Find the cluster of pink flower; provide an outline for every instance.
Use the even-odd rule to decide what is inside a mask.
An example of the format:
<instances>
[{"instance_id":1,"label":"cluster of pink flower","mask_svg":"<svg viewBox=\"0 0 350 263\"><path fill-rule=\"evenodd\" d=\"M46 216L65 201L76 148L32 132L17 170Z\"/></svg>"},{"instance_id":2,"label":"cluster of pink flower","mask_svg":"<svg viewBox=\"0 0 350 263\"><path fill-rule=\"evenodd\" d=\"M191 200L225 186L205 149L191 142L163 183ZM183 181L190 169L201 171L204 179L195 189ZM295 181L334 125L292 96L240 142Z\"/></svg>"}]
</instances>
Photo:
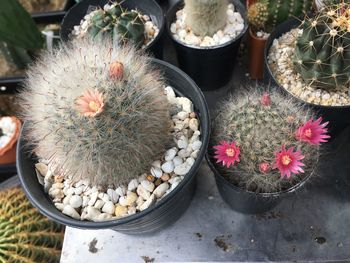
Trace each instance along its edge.
<instances>
[{"instance_id":1,"label":"cluster of pink flower","mask_svg":"<svg viewBox=\"0 0 350 263\"><path fill-rule=\"evenodd\" d=\"M261 173L266 173L273 169L278 169L282 178L285 177L290 178L292 174L297 174L302 173L305 171L301 168L306 165L300 161L305 157L300 150L295 151L294 146L287 149L285 145L282 145L281 149L278 149L274 154L275 156L273 164L263 162L259 164L259 169ZM327 128L328 122L322 123L322 118L318 118L316 121L310 120L305 123L305 124L298 128L295 134L295 139L306 142L313 145L318 145L321 143L326 142L330 137L327 133ZM222 164L228 168L235 165L235 162L240 163L240 147L234 142L221 141L219 145L212 147L216 150L214 157L218 163L222 162ZM270 104L270 99L265 93L262 98L262 105L266 106Z\"/></svg>"}]
</instances>

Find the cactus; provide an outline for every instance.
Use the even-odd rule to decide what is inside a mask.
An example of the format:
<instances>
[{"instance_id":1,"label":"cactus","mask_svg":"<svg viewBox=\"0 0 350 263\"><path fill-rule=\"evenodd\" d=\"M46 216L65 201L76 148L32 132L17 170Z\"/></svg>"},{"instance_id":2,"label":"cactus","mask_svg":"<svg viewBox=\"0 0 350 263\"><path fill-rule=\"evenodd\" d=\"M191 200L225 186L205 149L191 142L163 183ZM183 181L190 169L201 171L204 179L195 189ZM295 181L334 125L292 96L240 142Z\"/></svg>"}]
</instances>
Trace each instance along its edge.
<instances>
[{"instance_id":1,"label":"cactus","mask_svg":"<svg viewBox=\"0 0 350 263\"><path fill-rule=\"evenodd\" d=\"M334 89L348 84L350 79L350 32L349 20L350 12L350 4L341 4L327 7L314 17L305 18L301 26L303 32L297 39L295 51L293 58L293 63L295 71L300 74L301 77L305 82L314 87L326 89Z\"/></svg>"},{"instance_id":2,"label":"cactus","mask_svg":"<svg viewBox=\"0 0 350 263\"><path fill-rule=\"evenodd\" d=\"M19 0L20 3L29 13L46 12L54 11L63 10L67 3L67 0Z\"/></svg>"},{"instance_id":3,"label":"cactus","mask_svg":"<svg viewBox=\"0 0 350 263\"><path fill-rule=\"evenodd\" d=\"M312 5L312 1L308 0L260 0L250 6L248 10L248 20L251 26L256 30L262 30L266 32L272 32L275 26L286 20L292 16L298 16L311 10Z\"/></svg>"},{"instance_id":4,"label":"cactus","mask_svg":"<svg viewBox=\"0 0 350 263\"><path fill-rule=\"evenodd\" d=\"M120 4L117 2L112 4L110 10L102 10L104 9L97 10L91 20L92 22L88 29L88 33L94 38L102 38L106 36L111 35L119 42L125 42L130 41L138 47L142 46L145 40L145 28L144 23L138 12L134 11L129 11L122 8Z\"/></svg>"},{"instance_id":5,"label":"cactus","mask_svg":"<svg viewBox=\"0 0 350 263\"><path fill-rule=\"evenodd\" d=\"M64 228L60 225L50 220L46 217L40 214L36 209L32 207L28 200L20 188L14 188L0 192L0 241L1 245L0 254L0 262L59 262L64 233Z\"/></svg>"},{"instance_id":6,"label":"cactus","mask_svg":"<svg viewBox=\"0 0 350 263\"><path fill-rule=\"evenodd\" d=\"M324 8L331 5L338 4L344 2L345 2L349 3L350 1L348 0L314 0L314 4L317 10L319 11Z\"/></svg>"},{"instance_id":7,"label":"cactus","mask_svg":"<svg viewBox=\"0 0 350 263\"><path fill-rule=\"evenodd\" d=\"M47 54L33 67L29 70L26 90L20 96L24 107L23 118L28 121L27 141L32 145L36 154L41 158L48 159L54 172L74 181L85 179L91 184L104 186L121 184L149 170L151 163L158 158L170 146L171 142L169 106L164 90L165 85L159 72L151 68L148 58L132 48L126 46L113 48L113 43L108 39L97 41L87 38L83 38L63 46L52 55Z\"/></svg>"},{"instance_id":8,"label":"cactus","mask_svg":"<svg viewBox=\"0 0 350 263\"><path fill-rule=\"evenodd\" d=\"M196 35L203 36L213 36L218 30L222 29L226 25L227 17L227 10L228 4L227 0L185 0L185 5L184 12L186 16L185 22L193 31Z\"/></svg>"},{"instance_id":9,"label":"cactus","mask_svg":"<svg viewBox=\"0 0 350 263\"><path fill-rule=\"evenodd\" d=\"M276 93L262 95L258 92L253 93L229 98L219 107L217 116L214 121L210 145L219 151L225 146L228 160L222 159L226 166L216 165L221 174L229 181L249 191L261 193L274 193L290 188L302 180L308 174L312 172L318 160L319 154L319 143L330 137L324 134L326 124L318 125L321 120L311 123L306 122L313 118L313 114L300 106ZM301 164L282 172L280 167L276 167L278 154L292 148L295 159L300 162L302 154L305 173L301 173ZM222 142L234 142L231 146ZM238 162L231 167L232 161ZM310 137L304 137L306 133ZM312 136L314 140L309 140Z\"/></svg>"}]
</instances>

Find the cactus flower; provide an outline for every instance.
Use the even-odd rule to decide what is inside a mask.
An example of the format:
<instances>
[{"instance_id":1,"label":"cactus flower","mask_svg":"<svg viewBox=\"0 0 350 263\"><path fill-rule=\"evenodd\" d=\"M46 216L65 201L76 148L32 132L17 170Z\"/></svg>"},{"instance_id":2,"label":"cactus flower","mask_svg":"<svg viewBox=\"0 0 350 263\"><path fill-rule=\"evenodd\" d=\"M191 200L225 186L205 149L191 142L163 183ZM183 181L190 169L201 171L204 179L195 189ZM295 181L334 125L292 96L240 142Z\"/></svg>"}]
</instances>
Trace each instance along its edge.
<instances>
[{"instance_id":1,"label":"cactus flower","mask_svg":"<svg viewBox=\"0 0 350 263\"><path fill-rule=\"evenodd\" d=\"M281 175L282 178L286 176L288 178L290 178L292 173L295 174L303 173L305 171L300 167L305 166L301 161L304 157L301 153L300 149L299 151L294 152L294 147L292 147L288 149L285 148L285 145L283 145L281 151L275 153L275 163L273 167L274 169L278 169L280 171Z\"/></svg>"},{"instance_id":2,"label":"cactus flower","mask_svg":"<svg viewBox=\"0 0 350 263\"><path fill-rule=\"evenodd\" d=\"M111 79L114 79L119 80L123 78L124 72L124 66L121 62L117 61L111 63L109 69L109 75Z\"/></svg>"},{"instance_id":3,"label":"cactus flower","mask_svg":"<svg viewBox=\"0 0 350 263\"><path fill-rule=\"evenodd\" d=\"M329 122L322 123L321 125L322 119L321 117L314 121L310 120L308 121L303 125L297 129L296 133L296 137L298 140L307 142L314 145L318 145L323 142L327 142L327 139L331 138L330 137L330 136L326 134L328 129L324 127L326 127L328 123Z\"/></svg>"},{"instance_id":4,"label":"cactus flower","mask_svg":"<svg viewBox=\"0 0 350 263\"><path fill-rule=\"evenodd\" d=\"M271 168L270 164L266 162L263 162L259 164L259 171L262 173L266 173L270 171L271 169Z\"/></svg>"},{"instance_id":5,"label":"cactus flower","mask_svg":"<svg viewBox=\"0 0 350 263\"><path fill-rule=\"evenodd\" d=\"M269 93L265 92L262 96L261 99L261 103L263 106L267 106L271 105L271 99Z\"/></svg>"},{"instance_id":6,"label":"cactus flower","mask_svg":"<svg viewBox=\"0 0 350 263\"><path fill-rule=\"evenodd\" d=\"M216 149L214 158L216 159L218 163L222 162L222 164L228 168L232 165L233 166L236 162L240 162L239 156L240 154L240 150L239 146L237 146L235 142L230 143L226 141L221 141L219 145L212 147Z\"/></svg>"},{"instance_id":7,"label":"cactus flower","mask_svg":"<svg viewBox=\"0 0 350 263\"><path fill-rule=\"evenodd\" d=\"M93 89L89 89L85 91L83 95L79 97L76 101L76 107L79 112L84 116L89 117L94 117L98 115L103 112L104 104L103 97L101 93L96 89L92 90Z\"/></svg>"}]
</instances>

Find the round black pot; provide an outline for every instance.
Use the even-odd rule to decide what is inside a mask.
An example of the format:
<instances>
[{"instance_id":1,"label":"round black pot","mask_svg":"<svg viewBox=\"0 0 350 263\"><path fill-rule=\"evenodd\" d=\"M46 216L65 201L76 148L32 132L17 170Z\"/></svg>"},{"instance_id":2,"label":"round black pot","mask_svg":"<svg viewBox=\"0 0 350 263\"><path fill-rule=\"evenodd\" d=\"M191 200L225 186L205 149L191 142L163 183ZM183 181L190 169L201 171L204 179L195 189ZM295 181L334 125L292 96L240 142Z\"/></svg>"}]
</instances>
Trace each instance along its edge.
<instances>
[{"instance_id":1,"label":"round black pot","mask_svg":"<svg viewBox=\"0 0 350 263\"><path fill-rule=\"evenodd\" d=\"M121 2L122 6L128 9L137 9L143 14L150 16L152 20L156 25L159 29L159 33L155 38L145 49L147 51L153 54L157 58L162 58L163 44L162 37L164 29L165 21L164 15L161 7L153 0L126 0ZM81 21L87 13L91 7L102 7L109 2L109 0L84 0L74 5L69 11L68 11L63 19L61 26L60 35L62 40L65 41L69 40L70 33L71 33L75 25L80 25Z\"/></svg>"},{"instance_id":2,"label":"round black pot","mask_svg":"<svg viewBox=\"0 0 350 263\"><path fill-rule=\"evenodd\" d=\"M246 11L244 5L238 0L230 0L234 5L236 10L238 10L244 20L245 25L241 33L235 38L224 44L211 47L194 47L186 44L174 38L170 30L170 26L176 20L176 12L182 8L183 8L183 1L181 1L172 6L167 13L167 20L166 25L168 34L172 40L175 46L178 60L181 69L185 71L198 85L203 90L215 90L225 85L230 81L233 71L237 54L241 40L247 29Z\"/></svg>"},{"instance_id":3,"label":"round black pot","mask_svg":"<svg viewBox=\"0 0 350 263\"><path fill-rule=\"evenodd\" d=\"M289 189L282 191L274 193L257 193L245 190L236 186L225 179L214 166L207 152L206 157L207 163L214 174L218 190L222 198L232 209L242 213L251 214L256 214L263 213L272 209L280 202L287 197L290 196L300 189L308 180L313 174L308 175L300 182L296 185Z\"/></svg>"},{"instance_id":4,"label":"round black pot","mask_svg":"<svg viewBox=\"0 0 350 263\"><path fill-rule=\"evenodd\" d=\"M153 206L139 213L117 220L102 222L93 222L76 220L65 215L56 209L49 196L45 193L42 185L36 180L35 163L35 158L29 154L29 150L25 145L25 141L24 137L26 132L27 126L24 124L17 147L17 170L23 188L27 196L34 206L38 208L42 214L62 224L73 227L84 229L104 229L109 228L121 232L129 234L141 234L158 230L174 222L182 215L189 205L195 190L195 176L204 157L208 145L210 129L210 125L208 108L203 94L190 77L174 66L162 61L156 59L152 59L152 64L162 72L168 85L172 86L178 95L187 97L193 102L195 110L200 120L200 126L202 137L202 147L197 159L189 172L176 188Z\"/></svg>"},{"instance_id":5,"label":"round black pot","mask_svg":"<svg viewBox=\"0 0 350 263\"><path fill-rule=\"evenodd\" d=\"M316 111L326 121L330 122L328 126L331 137L333 137L343 130L345 128L350 125L350 106L325 106L314 104L309 103L302 100L296 97L288 91L281 85L278 82L275 78L272 71L269 67L267 58L268 58L269 51L272 45L274 40L278 38L285 33L299 26L302 21L296 18L292 18L282 23L276 27L275 31L271 34L267 41L264 54L264 81L279 88L282 93L288 96L293 98L297 101Z\"/></svg>"}]
</instances>

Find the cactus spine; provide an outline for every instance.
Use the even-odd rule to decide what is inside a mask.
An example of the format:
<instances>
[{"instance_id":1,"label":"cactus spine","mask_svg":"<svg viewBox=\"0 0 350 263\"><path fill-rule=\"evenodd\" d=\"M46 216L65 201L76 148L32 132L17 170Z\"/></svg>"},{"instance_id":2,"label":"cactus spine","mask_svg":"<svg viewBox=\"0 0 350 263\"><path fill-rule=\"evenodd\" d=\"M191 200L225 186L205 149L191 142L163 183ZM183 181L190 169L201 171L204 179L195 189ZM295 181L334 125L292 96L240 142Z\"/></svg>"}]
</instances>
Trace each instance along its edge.
<instances>
[{"instance_id":1,"label":"cactus spine","mask_svg":"<svg viewBox=\"0 0 350 263\"><path fill-rule=\"evenodd\" d=\"M28 120L29 129L27 141L32 144L37 155L41 158L48 159L55 172L75 181L82 179L88 180L90 184L103 186L114 185L127 181L149 170L151 163L158 158L171 144L169 105L164 90L165 85L158 71L152 69L148 58L129 47L116 47L113 51L113 43L108 39L99 42L87 38L74 41L58 50L53 54L46 54L38 64L30 69L28 74L27 89L21 95L24 107L24 119Z\"/></svg>"},{"instance_id":2,"label":"cactus spine","mask_svg":"<svg viewBox=\"0 0 350 263\"><path fill-rule=\"evenodd\" d=\"M250 191L262 193L271 193L290 188L302 180L305 176L313 170L318 159L319 153L319 147L314 145L309 144L296 139L295 132L300 126L313 116L311 112L307 111L302 107L283 97L277 93L273 93L268 97L263 98L259 92L255 92L230 98L219 107L217 116L214 120L210 144L212 147L219 144L223 141L235 142L240 149L239 163L233 167L228 168L224 166L216 164L216 167L225 178L232 183ZM275 153L280 150L284 144L287 148L294 147L295 150L300 150L305 157L303 160L305 173L294 174L289 178L281 178L281 175L277 169L273 169L273 165L275 158Z\"/></svg>"},{"instance_id":3,"label":"cactus spine","mask_svg":"<svg viewBox=\"0 0 350 263\"><path fill-rule=\"evenodd\" d=\"M196 35L203 36L211 36L215 34L218 30L222 29L226 25L227 17L227 8L228 4L227 0L185 0L185 5L184 12L186 15L186 23L193 31Z\"/></svg>"},{"instance_id":4,"label":"cactus spine","mask_svg":"<svg viewBox=\"0 0 350 263\"><path fill-rule=\"evenodd\" d=\"M125 9L117 2L112 4L111 8L108 10L102 10L104 9L97 10L92 18L92 23L89 28L88 32L92 37L97 38L105 37L107 35L112 35L114 39L120 42L125 42L130 41L139 48L144 43L145 37L145 28L144 23L138 12L134 11L129 11Z\"/></svg>"},{"instance_id":5,"label":"cactus spine","mask_svg":"<svg viewBox=\"0 0 350 263\"><path fill-rule=\"evenodd\" d=\"M350 4L341 3L341 4L329 6L326 8L322 9L320 13L314 17L306 18L301 25L303 31L302 35L298 37L294 54L293 61L295 71L299 73L303 80L310 85L318 88L329 89L334 89L338 87L346 85L350 79L350 26L349 22L350 12Z\"/></svg>"},{"instance_id":6,"label":"cactus spine","mask_svg":"<svg viewBox=\"0 0 350 263\"><path fill-rule=\"evenodd\" d=\"M30 263L39 262L59 262L63 240L63 226L51 221L46 217L41 215L36 209L32 207L22 190L18 188L14 188L0 192L0 241L1 245L0 252L0 262L26 262Z\"/></svg>"},{"instance_id":7,"label":"cactus spine","mask_svg":"<svg viewBox=\"0 0 350 263\"><path fill-rule=\"evenodd\" d=\"M267 32L272 32L275 26L286 20L292 16L298 16L311 10L312 5L312 1L308 0L260 0L254 4L249 7L248 12L248 19L253 28L257 30L263 30Z\"/></svg>"}]
</instances>

